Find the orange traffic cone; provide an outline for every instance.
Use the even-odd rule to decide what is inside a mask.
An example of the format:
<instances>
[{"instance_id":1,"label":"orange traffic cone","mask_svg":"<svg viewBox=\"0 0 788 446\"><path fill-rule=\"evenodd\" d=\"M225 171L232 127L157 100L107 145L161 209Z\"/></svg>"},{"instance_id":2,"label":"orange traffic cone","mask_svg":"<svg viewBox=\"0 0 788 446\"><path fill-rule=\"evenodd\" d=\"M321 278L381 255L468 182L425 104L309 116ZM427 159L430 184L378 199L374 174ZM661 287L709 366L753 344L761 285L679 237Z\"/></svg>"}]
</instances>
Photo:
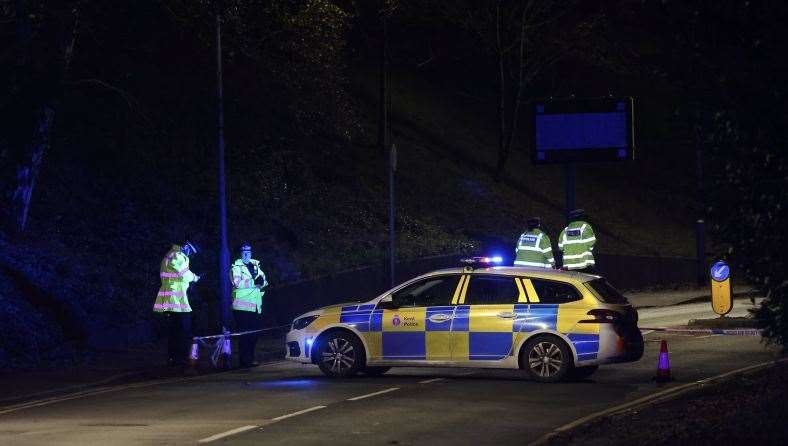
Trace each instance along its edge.
<instances>
[{"instance_id":1,"label":"orange traffic cone","mask_svg":"<svg viewBox=\"0 0 788 446\"><path fill-rule=\"evenodd\" d=\"M199 347L197 341L194 341L191 347L189 363L190 368L194 369L196 368L199 357Z\"/></svg>"},{"instance_id":2,"label":"orange traffic cone","mask_svg":"<svg viewBox=\"0 0 788 446\"><path fill-rule=\"evenodd\" d=\"M660 350L657 369L656 375L654 378L655 381L659 383L667 382L672 380L670 369L669 356L667 344L666 340L662 340Z\"/></svg>"}]
</instances>

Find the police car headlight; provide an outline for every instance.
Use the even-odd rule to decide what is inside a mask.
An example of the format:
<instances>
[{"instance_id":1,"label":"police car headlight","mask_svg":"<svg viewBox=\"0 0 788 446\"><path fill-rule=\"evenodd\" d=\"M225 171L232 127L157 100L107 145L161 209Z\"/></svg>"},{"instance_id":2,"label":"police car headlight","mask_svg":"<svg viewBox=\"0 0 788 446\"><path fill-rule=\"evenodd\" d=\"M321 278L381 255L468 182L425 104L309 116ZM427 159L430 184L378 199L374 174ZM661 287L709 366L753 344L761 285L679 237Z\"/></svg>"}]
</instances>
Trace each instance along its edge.
<instances>
[{"instance_id":1,"label":"police car headlight","mask_svg":"<svg viewBox=\"0 0 788 446\"><path fill-rule=\"evenodd\" d=\"M304 317L294 320L292 325L292 329L296 330L300 330L305 328L311 324L315 320L320 316L317 315L308 316Z\"/></svg>"}]
</instances>

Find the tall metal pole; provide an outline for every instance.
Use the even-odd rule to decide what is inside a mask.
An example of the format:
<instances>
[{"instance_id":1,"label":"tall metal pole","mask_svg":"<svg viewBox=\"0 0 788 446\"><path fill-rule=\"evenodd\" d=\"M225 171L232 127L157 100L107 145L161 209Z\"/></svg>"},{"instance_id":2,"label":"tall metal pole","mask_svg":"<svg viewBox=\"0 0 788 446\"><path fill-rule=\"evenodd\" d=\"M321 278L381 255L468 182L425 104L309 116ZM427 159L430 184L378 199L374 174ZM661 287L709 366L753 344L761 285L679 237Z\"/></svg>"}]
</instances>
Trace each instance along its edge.
<instances>
[{"instance_id":1,"label":"tall metal pole","mask_svg":"<svg viewBox=\"0 0 788 446\"><path fill-rule=\"evenodd\" d=\"M573 163L567 163L565 166L565 200L566 212L565 216L568 224L568 216L571 211L575 209L576 169L576 165Z\"/></svg>"},{"instance_id":2,"label":"tall metal pole","mask_svg":"<svg viewBox=\"0 0 788 446\"><path fill-rule=\"evenodd\" d=\"M392 288L395 284L395 175L397 159L396 145L391 144L388 160L389 186L389 202L390 206L389 213L389 267L390 285Z\"/></svg>"},{"instance_id":3,"label":"tall metal pole","mask_svg":"<svg viewBox=\"0 0 788 446\"><path fill-rule=\"evenodd\" d=\"M225 166L224 124L223 101L222 54L221 35L221 9L217 1L216 8L216 47L217 69L217 100L218 122L217 142L218 150L218 184L220 231L220 248L219 271L221 317L223 328L230 327L231 306L230 299L228 274L229 270L229 255L227 235L227 206L226 199Z\"/></svg>"},{"instance_id":4,"label":"tall metal pole","mask_svg":"<svg viewBox=\"0 0 788 446\"><path fill-rule=\"evenodd\" d=\"M696 222L696 271L697 285L701 286L707 283L706 268L705 237L705 223L703 216L705 209L704 185L703 154L703 147L701 139L701 130L698 123L695 128L696 146L696 165L698 204L699 210L698 214L699 216Z\"/></svg>"},{"instance_id":5,"label":"tall metal pole","mask_svg":"<svg viewBox=\"0 0 788 446\"><path fill-rule=\"evenodd\" d=\"M381 147L381 153L388 158L387 166L389 182L389 231L388 264L389 286L393 287L395 283L395 211L394 174L396 167L396 147L390 144L390 138L388 117L390 100L389 75L388 68L388 12L385 8L381 11L382 27L381 66L380 81L380 106L379 129L379 143Z\"/></svg>"}]
</instances>

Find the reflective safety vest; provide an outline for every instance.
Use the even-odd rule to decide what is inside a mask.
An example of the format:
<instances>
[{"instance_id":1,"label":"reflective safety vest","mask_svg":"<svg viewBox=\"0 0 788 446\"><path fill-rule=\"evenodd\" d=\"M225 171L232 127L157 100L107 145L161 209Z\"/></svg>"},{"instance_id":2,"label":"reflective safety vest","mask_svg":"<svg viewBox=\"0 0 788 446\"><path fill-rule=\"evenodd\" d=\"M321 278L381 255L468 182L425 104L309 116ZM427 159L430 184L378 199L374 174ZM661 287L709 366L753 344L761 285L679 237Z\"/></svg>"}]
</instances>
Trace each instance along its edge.
<instances>
[{"instance_id":1,"label":"reflective safety vest","mask_svg":"<svg viewBox=\"0 0 788 446\"><path fill-rule=\"evenodd\" d=\"M518 240L516 250L516 258L513 265L520 266L527 266L536 267L553 268L555 263L550 239L544 232L537 228L530 231L523 233Z\"/></svg>"},{"instance_id":2,"label":"reflective safety vest","mask_svg":"<svg viewBox=\"0 0 788 446\"><path fill-rule=\"evenodd\" d=\"M253 277L247 266L241 259L237 259L232 265L230 273L230 278L233 286L232 295L233 300L232 307L235 310L247 311L260 313L262 300L264 292L255 286L255 279L262 278L261 287L267 285L267 281L265 275L260 267L259 261L255 259L249 259L256 273Z\"/></svg>"},{"instance_id":3,"label":"reflective safety vest","mask_svg":"<svg viewBox=\"0 0 788 446\"><path fill-rule=\"evenodd\" d=\"M563 266L571 270L581 269L595 265L593 250L596 239L591 225L584 221L573 221L560 233L558 245L563 254Z\"/></svg>"},{"instance_id":4,"label":"reflective safety vest","mask_svg":"<svg viewBox=\"0 0 788 446\"><path fill-rule=\"evenodd\" d=\"M161 286L153 307L153 312L192 312L187 295L187 290L191 282L195 281L196 277L189 269L189 258L182 251L182 247L177 245L173 245L169 252L164 257L160 265L160 272Z\"/></svg>"}]
</instances>

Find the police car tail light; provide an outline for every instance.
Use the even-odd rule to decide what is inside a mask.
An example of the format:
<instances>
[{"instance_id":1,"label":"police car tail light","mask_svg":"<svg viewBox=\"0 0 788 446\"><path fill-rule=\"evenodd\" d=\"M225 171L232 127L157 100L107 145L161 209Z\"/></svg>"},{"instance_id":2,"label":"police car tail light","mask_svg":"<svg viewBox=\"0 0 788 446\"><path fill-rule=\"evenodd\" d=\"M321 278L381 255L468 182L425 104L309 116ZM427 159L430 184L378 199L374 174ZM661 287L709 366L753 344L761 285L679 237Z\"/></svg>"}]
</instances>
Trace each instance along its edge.
<instances>
[{"instance_id":1,"label":"police car tail light","mask_svg":"<svg viewBox=\"0 0 788 446\"><path fill-rule=\"evenodd\" d=\"M312 316L309 316L300 318L295 320L292 325L292 329L296 330L300 330L305 328L318 318L317 314Z\"/></svg>"},{"instance_id":2,"label":"police car tail light","mask_svg":"<svg viewBox=\"0 0 788 446\"><path fill-rule=\"evenodd\" d=\"M588 311L587 315L592 316L594 319L588 319L579 321L582 323L615 323L620 322L622 318L621 314L613 310L601 309L595 309Z\"/></svg>"}]
</instances>

